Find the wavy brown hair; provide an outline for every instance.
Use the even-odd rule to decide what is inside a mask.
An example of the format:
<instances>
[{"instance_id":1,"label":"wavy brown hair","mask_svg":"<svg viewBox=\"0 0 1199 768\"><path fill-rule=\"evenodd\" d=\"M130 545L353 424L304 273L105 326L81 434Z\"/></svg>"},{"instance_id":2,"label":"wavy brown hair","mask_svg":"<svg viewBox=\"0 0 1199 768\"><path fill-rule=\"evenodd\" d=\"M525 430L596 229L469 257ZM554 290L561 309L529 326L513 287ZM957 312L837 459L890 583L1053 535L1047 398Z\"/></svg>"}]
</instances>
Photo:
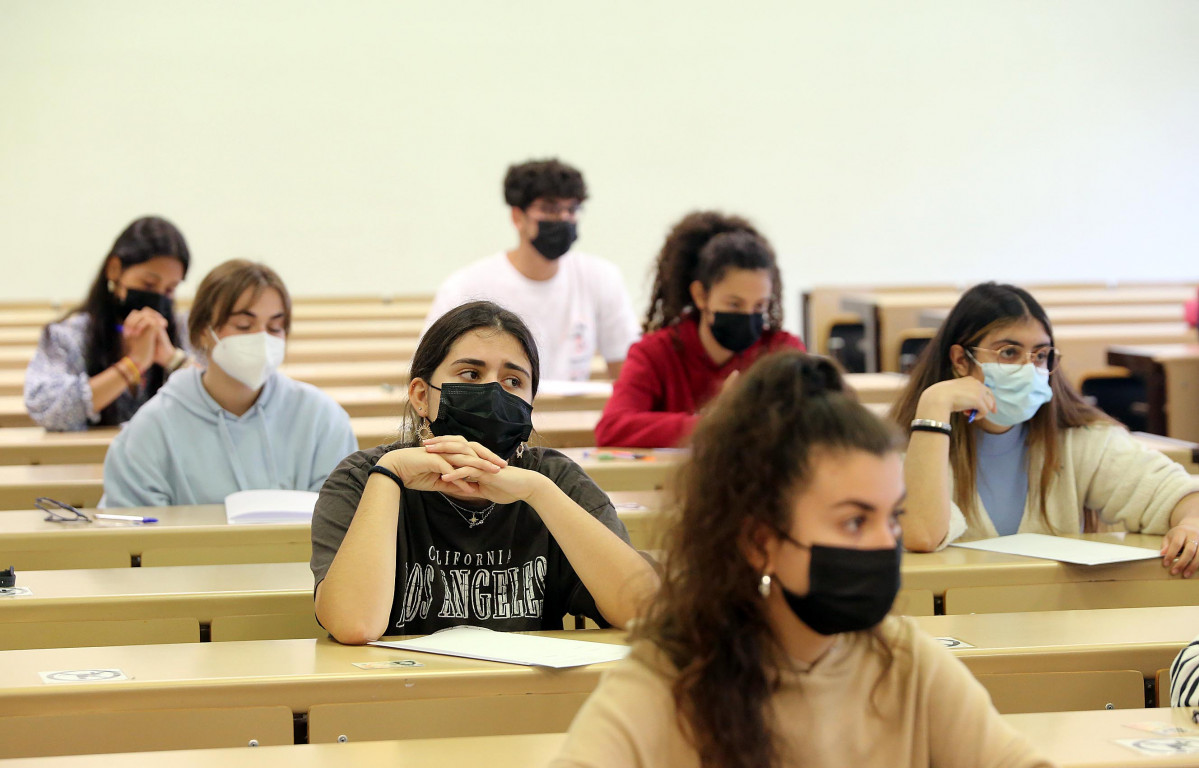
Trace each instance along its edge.
<instances>
[{"instance_id":1,"label":"wavy brown hair","mask_svg":"<svg viewBox=\"0 0 1199 768\"><path fill-rule=\"evenodd\" d=\"M760 768L779 764L768 700L779 684L774 661L784 653L773 632L758 587L760 577L746 554L752 551L752 531L763 525L774 531L790 529L794 498L808 485L814 457L823 451L859 450L882 456L898 449L897 432L858 403L831 360L789 350L762 357L718 400L693 433L690 458L680 471L677 517L668 531L662 588L633 633L659 647L679 672L672 688L681 728L694 745L704 767Z\"/></svg>"},{"instance_id":2,"label":"wavy brown hair","mask_svg":"<svg viewBox=\"0 0 1199 768\"><path fill-rule=\"evenodd\" d=\"M720 281L730 268L770 270L773 289L767 316L768 328L781 329L783 321L781 277L774 252L767 241L747 219L712 211L699 211L688 214L673 227L659 253L653 270L654 280L649 307L642 325L644 332L648 333L672 325L687 311L695 309L689 288L693 281L699 280L707 290Z\"/></svg>"},{"instance_id":3,"label":"wavy brown hair","mask_svg":"<svg viewBox=\"0 0 1199 768\"><path fill-rule=\"evenodd\" d=\"M1053 329L1045 311L1030 293L1016 286L989 282L974 286L962 295L921 355L911 373L906 389L892 407L891 417L909 433L921 395L931 385L957 377L949 354L955 344L971 349L993 330L1032 319L1042 326L1054 346ZM1060 465L1060 430L1100 423L1114 423L1111 418L1085 401L1072 386L1060 367L1049 376L1053 399L1040 407L1028 423L1027 446L1044 451L1038 482L1039 513L1048 527L1046 500L1049 488ZM964 413L953 413L951 417L952 430L949 453L954 485L954 502L973 526L980 513L975 503L978 459L975 430L971 428ZM972 370L976 363L967 358Z\"/></svg>"}]
</instances>

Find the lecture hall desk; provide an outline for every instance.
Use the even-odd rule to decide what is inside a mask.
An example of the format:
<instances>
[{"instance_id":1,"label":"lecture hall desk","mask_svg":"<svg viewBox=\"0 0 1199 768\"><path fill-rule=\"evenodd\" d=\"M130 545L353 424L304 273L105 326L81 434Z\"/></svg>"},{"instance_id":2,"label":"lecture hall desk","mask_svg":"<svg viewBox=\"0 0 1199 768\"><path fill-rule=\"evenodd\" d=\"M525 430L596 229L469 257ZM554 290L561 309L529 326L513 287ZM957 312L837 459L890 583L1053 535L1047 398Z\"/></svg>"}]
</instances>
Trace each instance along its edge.
<instances>
[{"instance_id":1,"label":"lecture hall desk","mask_svg":"<svg viewBox=\"0 0 1199 768\"><path fill-rule=\"evenodd\" d=\"M607 664L578 669L551 671L370 647L341 646L327 639L304 639L24 650L0 652L0 729L22 733L17 716L86 718L118 712L208 708L285 706L297 715L307 713L315 740L335 740L336 736L319 733L313 707L335 703L351 704L364 728L369 725L371 708L392 706L384 702L422 701L419 709L408 710L413 717L426 716L427 723L405 722L404 737L416 738L451 727L469 729L456 735L485 735L497 729L488 719L512 708L553 702L553 706L513 727L542 731L563 730ZM1194 636L1199 622L1198 607L915 618L917 627L935 636L957 638L976 647L952 651L977 675L1020 674L1033 683L1038 677L1055 680L1071 672L1093 677L1114 672L1132 679L1133 697L1119 706L1143 707L1143 681L1153 679ZM83 669L120 669L129 679L96 684L46 685L38 672ZM353 663L415 658L426 666L401 670L360 670ZM576 630L565 637L623 643L624 635L616 630ZM448 723L438 699L456 714ZM1036 699L1023 702L1024 707L1036 707Z\"/></svg>"},{"instance_id":2,"label":"lecture hall desk","mask_svg":"<svg viewBox=\"0 0 1199 768\"><path fill-rule=\"evenodd\" d=\"M29 509L37 496L48 496L78 507L94 507L99 501L103 487L101 462L80 464L8 465L0 467L0 509ZM573 458L596 483L606 491L652 490L666 487L677 466L679 452L661 449L635 452L638 458L611 458L614 454L608 450L565 448L562 452Z\"/></svg>"},{"instance_id":3,"label":"lecture hall desk","mask_svg":"<svg viewBox=\"0 0 1199 768\"><path fill-rule=\"evenodd\" d=\"M323 743L284 746L242 747L183 751L14 759L4 764L13 768L109 768L115 761L128 768L158 768L164 764L179 768L211 768L214 764L230 768L341 768L346 765L398 766L473 765L495 768L532 768L549 764L565 740L565 733L511 735L381 741L351 741L345 744ZM1028 738L1040 754L1064 768L1199 768L1199 755L1145 756L1114 742L1119 739L1159 738L1128 725L1145 721L1175 723L1176 713L1170 709L1124 710L1003 715L1006 722ZM1184 716L1190 710L1178 710L1178 716Z\"/></svg>"},{"instance_id":4,"label":"lecture hall desk","mask_svg":"<svg viewBox=\"0 0 1199 768\"><path fill-rule=\"evenodd\" d=\"M865 329L868 370L896 370L900 335L904 330L920 327L920 313L926 309L951 308L961 295L959 291L918 292L864 292L842 296L842 309L861 316ZM1049 288L1035 291L1034 296L1045 307L1125 304L1143 305L1152 304L1172 304L1180 307L1195 294L1194 286L1157 286L1103 289Z\"/></svg>"},{"instance_id":5,"label":"lecture hall desk","mask_svg":"<svg viewBox=\"0 0 1199 768\"><path fill-rule=\"evenodd\" d=\"M115 427L100 427L77 432L50 432L36 426L0 428L0 465L88 463L102 463L109 445L119 430ZM557 448L587 446L594 444L594 430L602 412L595 410L581 411L549 409L532 413L535 430L533 443ZM400 418L396 415L351 417L351 426L358 440L359 449L395 442L399 434Z\"/></svg>"},{"instance_id":6,"label":"lecture hall desk","mask_svg":"<svg viewBox=\"0 0 1199 768\"><path fill-rule=\"evenodd\" d=\"M355 339L418 338L423 327L423 321L410 319L376 319L372 320L322 320L294 321L288 336L289 340L298 341L340 339L351 340ZM40 342L42 327L0 327L0 347L20 346L34 347Z\"/></svg>"},{"instance_id":7,"label":"lecture hall desk","mask_svg":"<svg viewBox=\"0 0 1199 768\"><path fill-rule=\"evenodd\" d=\"M351 417L384 416L400 417L407 398L407 387L389 384L360 384L321 387L323 391L340 404ZM611 394L611 383L592 380L573 387L567 382L543 382L542 390L534 400L535 412L558 411L602 411ZM848 374L847 381L854 388L862 402L871 404L890 403L896 398L906 384L906 375L894 373L876 373L872 374ZM0 427L32 427L34 423L27 413L22 394L0 395ZM321 364L328 367L338 364Z\"/></svg>"},{"instance_id":8,"label":"lecture hall desk","mask_svg":"<svg viewBox=\"0 0 1199 768\"><path fill-rule=\"evenodd\" d=\"M1107 362L1112 365L1125 367L1133 374L1142 378L1146 382L1148 411L1147 418L1148 432L1186 440L1199 441L1199 344L1193 343L1160 345L1112 345L1108 351Z\"/></svg>"}]
</instances>

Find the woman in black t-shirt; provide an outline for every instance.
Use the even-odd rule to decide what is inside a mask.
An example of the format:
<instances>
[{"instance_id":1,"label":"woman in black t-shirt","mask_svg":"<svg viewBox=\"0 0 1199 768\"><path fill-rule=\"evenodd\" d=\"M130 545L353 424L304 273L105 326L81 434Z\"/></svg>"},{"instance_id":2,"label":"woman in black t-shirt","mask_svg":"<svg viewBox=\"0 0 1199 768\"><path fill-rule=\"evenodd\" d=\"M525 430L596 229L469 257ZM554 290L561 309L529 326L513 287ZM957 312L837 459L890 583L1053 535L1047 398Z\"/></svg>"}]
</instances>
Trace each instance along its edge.
<instances>
[{"instance_id":1,"label":"woman in black t-shirt","mask_svg":"<svg viewBox=\"0 0 1199 768\"><path fill-rule=\"evenodd\" d=\"M625 627L659 583L649 563L629 545L627 532L606 495L569 459L556 451L525 446L531 430L531 402L538 386L538 354L530 332L517 316L490 302L470 302L450 311L428 329L414 355L400 441L350 455L326 480L315 509L312 532L316 617L342 643L361 644L388 634L423 634L462 623L509 631L561 628L564 614L584 614L601 623Z\"/></svg>"}]
</instances>

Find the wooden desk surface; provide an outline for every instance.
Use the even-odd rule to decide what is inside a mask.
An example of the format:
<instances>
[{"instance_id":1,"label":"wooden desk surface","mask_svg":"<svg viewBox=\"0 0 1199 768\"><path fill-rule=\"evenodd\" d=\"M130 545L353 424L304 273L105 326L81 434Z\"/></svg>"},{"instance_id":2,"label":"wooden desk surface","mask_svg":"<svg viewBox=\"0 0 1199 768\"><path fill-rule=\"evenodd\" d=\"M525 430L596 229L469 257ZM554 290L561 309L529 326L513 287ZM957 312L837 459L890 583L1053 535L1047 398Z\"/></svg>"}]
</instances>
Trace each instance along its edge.
<instances>
[{"instance_id":1,"label":"wooden desk surface","mask_svg":"<svg viewBox=\"0 0 1199 768\"><path fill-rule=\"evenodd\" d=\"M244 557L253 559L257 550L272 550L281 546L300 545L297 550L310 545L310 524L227 525L223 504L211 505L144 508L133 510L109 510L119 514L125 512L158 518L158 523L144 525L114 521L97 521L93 523L53 523L44 520L45 514L37 509L0 511L0 560L8 564L5 553L23 553L28 569L60 568L48 563L69 562L84 555L102 557L116 555L111 560L127 567L149 550L184 550L195 555L189 559L198 564L228 561L229 551L236 547ZM620 517L626 522L635 545L645 549L666 498L659 491L624 491L609 493ZM264 562L247 558L244 562ZM204 560L220 556L221 560ZM84 567L76 563L71 568Z\"/></svg>"},{"instance_id":2,"label":"wooden desk surface","mask_svg":"<svg viewBox=\"0 0 1199 768\"><path fill-rule=\"evenodd\" d=\"M170 751L15 759L5 760L4 765L11 768L109 768L115 764L132 768L159 768L164 765L180 768L211 768L215 765L224 768L342 768L347 765L392 766L457 766L476 765L488 768L530 768L547 765L557 755L566 734L532 734L365 742L341 744L320 744Z\"/></svg>"},{"instance_id":3,"label":"wooden desk surface","mask_svg":"<svg viewBox=\"0 0 1199 768\"><path fill-rule=\"evenodd\" d=\"M94 621L112 619L195 618L202 624L210 623L215 616L312 612L313 577L307 561L290 563L270 563L35 571L18 572L18 585L31 589L32 595L0 597L0 622L67 621Z\"/></svg>"},{"instance_id":4,"label":"wooden desk surface","mask_svg":"<svg viewBox=\"0 0 1199 768\"><path fill-rule=\"evenodd\" d=\"M610 663L565 670L551 670L366 646L344 646L328 639L311 639L5 651L0 654L0 716L125 709L224 706L235 700L239 706L282 705L299 714L320 703L437 698L469 698L494 695L589 692ZM91 685L45 685L38 676L41 671L120 668L130 680ZM618 630L567 630L538 634L601 642L624 643L624 633ZM355 663L413 658L425 666L398 670L362 670Z\"/></svg>"},{"instance_id":5,"label":"wooden desk surface","mask_svg":"<svg viewBox=\"0 0 1199 768\"><path fill-rule=\"evenodd\" d=\"M389 741L238 748L15 759L4 762L12 768L106 768L115 764L135 768L158 768L164 764L181 768L211 768L214 764L228 768L331 768L349 765L485 765L491 768L526 768L548 764L561 747L566 734L534 734ZM1186 728L1185 716L1190 710L1150 709L1125 709L1121 710L1003 715L1008 724L1028 738L1040 754L1063 768L1132 768L1143 766L1178 768L1199 766L1199 755L1142 755L1114 742L1119 739L1157 738L1128 725L1148 721L1170 723Z\"/></svg>"},{"instance_id":6,"label":"wooden desk surface","mask_svg":"<svg viewBox=\"0 0 1199 768\"><path fill-rule=\"evenodd\" d=\"M946 588L1060 583L1064 582L1161 580L1172 578L1158 559L1098 566L1078 566L1050 560L976 550L950 546L941 551L930 553L904 553L902 568L903 589L929 589L936 595L943 595ZM1155 550L1160 549L1162 537L1138 534L1111 533L1107 534L1088 534L1072 537L1127 545ZM1199 623L1194 632L1199 636Z\"/></svg>"},{"instance_id":7,"label":"wooden desk surface","mask_svg":"<svg viewBox=\"0 0 1199 768\"><path fill-rule=\"evenodd\" d=\"M1199 606L1166 607L929 616L911 618L922 630L935 637L950 637L972 644L974 648L954 649L954 653L976 674L1023 672L1117 670L1134 669L1151 680L1158 670L1168 667L1179 651L1199 634Z\"/></svg>"},{"instance_id":8,"label":"wooden desk surface","mask_svg":"<svg viewBox=\"0 0 1199 768\"><path fill-rule=\"evenodd\" d=\"M1144 286L1091 289L1051 288L1037 289L1032 293L1042 306L1104 306L1116 304L1182 304L1196 296L1196 287L1187 285L1172 286ZM859 302L866 301L883 309L953 307L963 293L958 291L889 291L873 293L864 291L845 296Z\"/></svg>"},{"instance_id":9,"label":"wooden desk surface","mask_svg":"<svg viewBox=\"0 0 1199 768\"><path fill-rule=\"evenodd\" d=\"M1179 322L1185 320L1183 305L1170 303L1160 304L1121 304L1090 306L1045 306L1044 308L1054 326L1086 324L1119 324L1148 322L1161 323ZM920 324L929 327L939 327L951 310L947 306L920 311Z\"/></svg>"}]
</instances>

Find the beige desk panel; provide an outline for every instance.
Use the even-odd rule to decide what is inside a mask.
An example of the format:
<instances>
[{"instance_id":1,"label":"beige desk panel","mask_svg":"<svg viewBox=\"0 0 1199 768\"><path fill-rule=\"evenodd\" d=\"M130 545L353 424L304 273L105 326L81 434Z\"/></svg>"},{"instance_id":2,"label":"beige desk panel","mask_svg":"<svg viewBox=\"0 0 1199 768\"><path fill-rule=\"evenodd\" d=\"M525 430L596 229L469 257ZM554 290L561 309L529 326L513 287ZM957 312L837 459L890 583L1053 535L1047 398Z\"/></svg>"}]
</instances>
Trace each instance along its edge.
<instances>
[{"instance_id":1,"label":"beige desk panel","mask_svg":"<svg viewBox=\"0 0 1199 768\"><path fill-rule=\"evenodd\" d=\"M286 705L295 713L305 713L315 704L422 699L469 698L521 693L534 694L591 692L608 663L567 670L548 670L366 646L342 646L329 639L313 640L284 640L10 651L0 654L0 716L186 707L220 707L234 701L239 707ZM131 680L89 685L44 685L38 671L120 668ZM624 643L624 634L616 630L568 630L545 634L603 642ZM353 663L416 658L425 667L363 671Z\"/></svg>"},{"instance_id":2,"label":"beige desk panel","mask_svg":"<svg viewBox=\"0 0 1199 768\"><path fill-rule=\"evenodd\" d=\"M102 464L64 464L55 465L24 466L20 465L0 466L0 509L30 509L33 505L34 499L40 496L48 496L75 506L95 507L102 495Z\"/></svg>"},{"instance_id":3,"label":"beige desk panel","mask_svg":"<svg viewBox=\"0 0 1199 768\"><path fill-rule=\"evenodd\" d=\"M1108 581L1156 581L1172 578L1158 559L1099 566L1079 566L1048 560L952 547L933 553L905 553L903 560L903 587L914 589L929 589L942 596L948 588L1028 585L1067 582ZM1160 549L1162 537L1137 534L1086 534L1076 538L1123 544L1155 550Z\"/></svg>"},{"instance_id":4,"label":"beige desk panel","mask_svg":"<svg viewBox=\"0 0 1199 768\"><path fill-rule=\"evenodd\" d=\"M129 567L133 556L172 553L197 565L240 561L229 559L232 549L243 563L262 562L281 550L297 552L296 562L307 562L310 545L310 525L304 524L232 526L227 524L223 505L140 508L136 513L159 518L159 523L143 525L101 520L90 524L62 524L46 522L40 510L13 510L0 512L0 560L21 570L91 567ZM635 546L648 550L653 539L655 522L665 498L658 491L625 491L609 493L619 515L625 520ZM74 557L101 557L106 561L95 565L70 562ZM111 510L116 513L134 510Z\"/></svg>"},{"instance_id":5,"label":"beige desk panel","mask_svg":"<svg viewBox=\"0 0 1199 768\"><path fill-rule=\"evenodd\" d=\"M637 459L615 458L602 458L622 449L599 449L569 448L561 451L580 465L589 476L606 492L619 491L662 490L669 486L680 462L687 456L684 452L667 450L639 450L629 452L642 457Z\"/></svg>"},{"instance_id":6,"label":"beige desk panel","mask_svg":"<svg viewBox=\"0 0 1199 768\"><path fill-rule=\"evenodd\" d=\"M0 369L0 396L7 396L22 395L24 388L24 380L25 370Z\"/></svg>"},{"instance_id":7,"label":"beige desk panel","mask_svg":"<svg viewBox=\"0 0 1199 768\"><path fill-rule=\"evenodd\" d=\"M297 745L161 752L18 759L4 763L12 768L107 768L115 763L132 768L157 768L166 764L178 768L211 768L214 764L228 768L331 768L349 765L485 765L491 768L528 768L547 764L560 750L566 734L521 735ZM1113 742L1118 739L1145 738L1153 735L1126 726L1141 721L1173 722L1178 714L1169 709L1119 710L1003 715L1006 722L1029 739L1040 754L1063 768L1136 768L1142 766L1169 768L1197 768L1199 755L1143 756Z\"/></svg>"},{"instance_id":8,"label":"beige desk panel","mask_svg":"<svg viewBox=\"0 0 1199 768\"><path fill-rule=\"evenodd\" d=\"M423 320L397 318L393 319L304 320L293 320L288 337L290 341L302 341L326 339L373 339L378 338L415 339L419 337L423 326ZM4 334L0 331L0 344L3 344Z\"/></svg>"},{"instance_id":9,"label":"beige desk panel","mask_svg":"<svg viewBox=\"0 0 1199 768\"><path fill-rule=\"evenodd\" d=\"M1056 672L1133 669L1142 673L1146 680L1152 680L1158 670L1169 666L1177 653L1199 633L1199 606L1144 608L917 617L912 620L928 634L938 637L953 637L976 647L953 651L976 674L1027 672Z\"/></svg>"},{"instance_id":10,"label":"beige desk panel","mask_svg":"<svg viewBox=\"0 0 1199 768\"><path fill-rule=\"evenodd\" d=\"M565 734L537 734L531 735L477 737L280 746L264 746L253 749L236 748L63 757L17 759L4 762L5 768L110 768L114 763L131 768L213 768L342 768L349 765L385 766L485 766L489 768L531 768L547 765L558 752L564 739Z\"/></svg>"},{"instance_id":11,"label":"beige desk panel","mask_svg":"<svg viewBox=\"0 0 1199 768\"><path fill-rule=\"evenodd\" d=\"M1028 738L1041 754L1066 768L1131 768L1135 766L1159 766L1173 768L1199 766L1199 755L1145 756L1113 742L1118 739L1155 738L1153 734L1127 727L1131 723L1149 721L1170 723L1194 727L1188 720L1189 710L1164 709L1125 709L1009 715L1002 716L1009 724Z\"/></svg>"},{"instance_id":12,"label":"beige desk panel","mask_svg":"<svg viewBox=\"0 0 1199 768\"><path fill-rule=\"evenodd\" d=\"M312 613L313 578L307 562L281 563L38 571L20 571L17 584L32 589L31 596L0 597L0 623L67 621L98 621L112 618L131 619L187 617L208 625L216 616Z\"/></svg>"}]
</instances>

